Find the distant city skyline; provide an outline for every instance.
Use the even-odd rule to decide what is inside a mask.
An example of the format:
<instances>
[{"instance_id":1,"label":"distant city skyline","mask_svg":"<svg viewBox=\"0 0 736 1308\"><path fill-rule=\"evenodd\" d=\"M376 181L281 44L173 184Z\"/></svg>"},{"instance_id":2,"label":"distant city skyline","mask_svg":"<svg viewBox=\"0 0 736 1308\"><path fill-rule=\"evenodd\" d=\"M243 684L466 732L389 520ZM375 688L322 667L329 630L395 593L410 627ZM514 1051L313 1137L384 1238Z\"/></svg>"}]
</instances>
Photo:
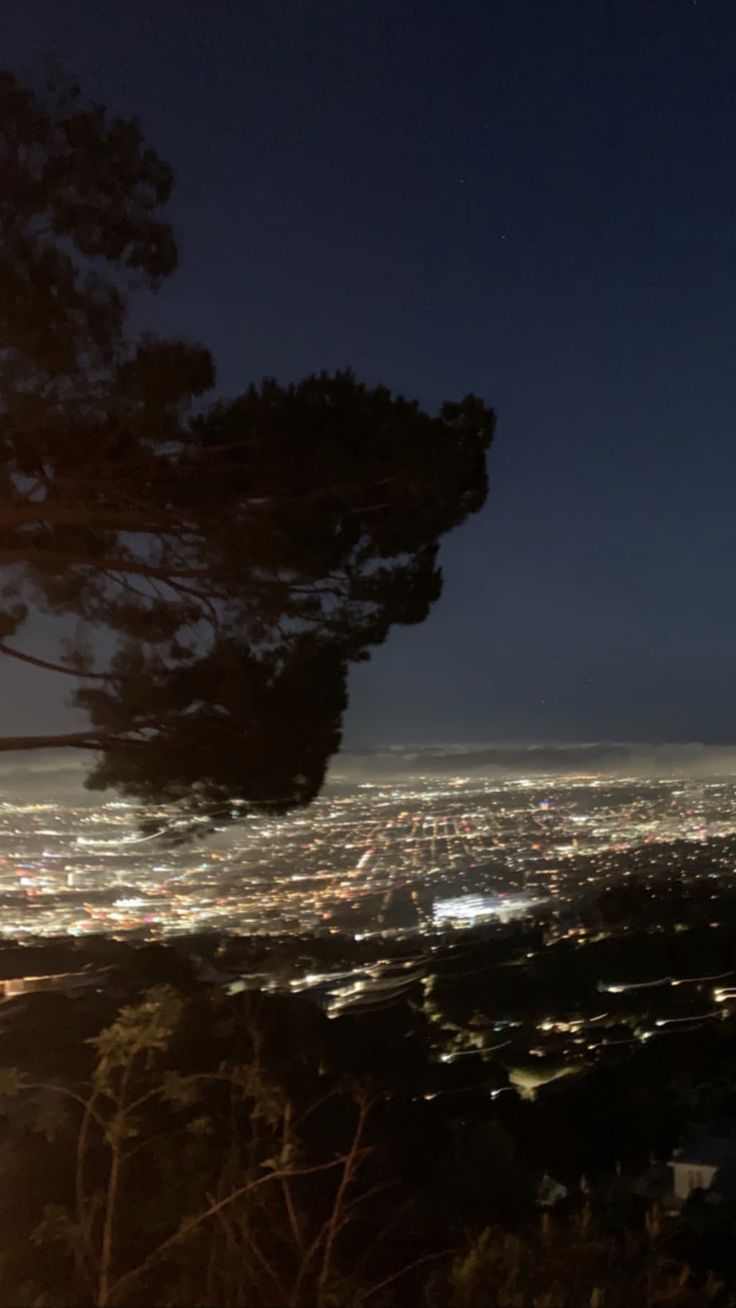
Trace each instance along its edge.
<instances>
[{"instance_id":1,"label":"distant city skyline","mask_svg":"<svg viewBox=\"0 0 736 1308\"><path fill-rule=\"evenodd\" d=\"M329 788L308 809L277 816L251 815L202 833L202 840L169 842L178 820L164 809L146 810L154 829L142 833L136 805L112 796L54 798L50 791L11 798L0 789L0 904L0 938L133 933L167 938L203 929L268 934L328 933L356 939L422 935L483 920L501 922L519 915L574 914L589 896L621 885L639 863L646 895L661 897L661 874L672 880L697 878L709 861L731 883L736 833L736 781L732 775L718 778L600 776L580 773L530 777L489 775L406 777Z\"/></svg>"}]
</instances>

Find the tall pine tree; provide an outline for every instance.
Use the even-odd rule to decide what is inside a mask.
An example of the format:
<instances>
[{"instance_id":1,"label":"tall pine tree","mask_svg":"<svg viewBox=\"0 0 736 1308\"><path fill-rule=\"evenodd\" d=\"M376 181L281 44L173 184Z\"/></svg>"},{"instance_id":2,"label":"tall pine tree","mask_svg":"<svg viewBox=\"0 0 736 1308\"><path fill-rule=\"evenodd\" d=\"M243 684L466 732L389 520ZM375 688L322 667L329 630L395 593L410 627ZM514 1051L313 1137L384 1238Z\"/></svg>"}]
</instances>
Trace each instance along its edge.
<instances>
[{"instance_id":1,"label":"tall pine tree","mask_svg":"<svg viewBox=\"0 0 736 1308\"><path fill-rule=\"evenodd\" d=\"M359 383L351 373L320 374L286 387L271 379L205 409L201 397L214 386L214 362L202 345L130 335L126 297L137 280L156 288L177 264L176 240L160 211L172 194L172 172L147 145L137 125L83 104L75 87L49 85L35 91L5 73L0 80L0 559L5 575L0 654L78 679L73 701L88 713L89 729L61 735L0 738L0 750L68 746L94 752L89 786L114 787L145 802L179 804L189 816L222 814L234 801L279 810L309 801L319 790L330 757L339 745L349 666L383 641L393 624L422 622L442 587L436 558L440 537L482 506L487 494L486 457L495 425L492 411L473 395L430 416L414 402ZM23 627L34 608L54 615L77 633L51 652L23 649Z\"/></svg>"}]
</instances>

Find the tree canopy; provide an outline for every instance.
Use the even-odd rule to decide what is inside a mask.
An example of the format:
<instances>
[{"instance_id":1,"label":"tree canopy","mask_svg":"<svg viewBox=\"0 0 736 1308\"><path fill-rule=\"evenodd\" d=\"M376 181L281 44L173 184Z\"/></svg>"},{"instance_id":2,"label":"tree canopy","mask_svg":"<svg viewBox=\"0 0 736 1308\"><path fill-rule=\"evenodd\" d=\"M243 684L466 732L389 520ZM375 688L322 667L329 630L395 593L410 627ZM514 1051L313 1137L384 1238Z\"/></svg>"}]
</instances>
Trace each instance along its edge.
<instances>
[{"instance_id":1,"label":"tree canopy","mask_svg":"<svg viewBox=\"0 0 736 1308\"><path fill-rule=\"evenodd\" d=\"M0 739L2 750L66 746L92 751L95 759L87 785L114 788L145 802L178 804L203 818L241 804L280 810L309 801L320 790L329 758L339 746L349 666L383 641L394 624L422 622L440 591L439 540L484 504L487 493L486 456L495 427L493 411L472 394L429 415L415 402L359 382L351 372L321 373L287 386L269 378L233 399L203 400L216 381L212 355L200 344L131 333L127 298L137 282L156 289L177 264L176 242L162 210L172 192L172 172L146 143L138 125L83 104L75 87L51 84L32 90L7 73L0 77L0 558L5 571L0 629L0 653L78 679L72 701L88 713L88 730ZM23 649L22 630L34 608L56 617L64 638L51 653Z\"/></svg>"}]
</instances>

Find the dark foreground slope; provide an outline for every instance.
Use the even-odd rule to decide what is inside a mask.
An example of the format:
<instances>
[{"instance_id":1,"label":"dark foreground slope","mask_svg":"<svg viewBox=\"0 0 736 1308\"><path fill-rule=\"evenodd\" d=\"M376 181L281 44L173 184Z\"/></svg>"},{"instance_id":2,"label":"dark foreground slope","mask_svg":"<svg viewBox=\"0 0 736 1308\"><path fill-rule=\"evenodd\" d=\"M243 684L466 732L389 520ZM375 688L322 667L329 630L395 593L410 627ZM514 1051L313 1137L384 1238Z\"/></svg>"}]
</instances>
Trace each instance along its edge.
<instances>
[{"instance_id":1,"label":"dark foreground slope","mask_svg":"<svg viewBox=\"0 0 736 1308\"><path fill-rule=\"evenodd\" d=\"M173 947L102 940L7 947L0 956L7 998L0 1008L3 1163L0 1281L1 1304L387 1304L733 1304L735 1278L736 1164L725 1164L712 1191L675 1204L667 1162L679 1143L736 1117L736 1015L729 992L736 977L736 899L704 882L679 895L667 895L658 911L635 891L589 905L582 918L408 946L317 940L188 939Z\"/></svg>"}]
</instances>

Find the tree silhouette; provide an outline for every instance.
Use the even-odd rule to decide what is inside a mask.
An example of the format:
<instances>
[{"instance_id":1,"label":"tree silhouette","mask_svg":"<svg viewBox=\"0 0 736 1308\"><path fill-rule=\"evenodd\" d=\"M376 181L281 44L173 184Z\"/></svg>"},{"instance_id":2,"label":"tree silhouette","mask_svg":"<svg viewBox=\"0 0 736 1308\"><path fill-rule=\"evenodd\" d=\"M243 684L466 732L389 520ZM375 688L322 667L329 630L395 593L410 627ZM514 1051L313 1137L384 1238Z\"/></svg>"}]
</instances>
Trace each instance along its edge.
<instances>
[{"instance_id":1,"label":"tree silhouette","mask_svg":"<svg viewBox=\"0 0 736 1308\"><path fill-rule=\"evenodd\" d=\"M172 190L172 173L145 142L135 122L112 120L101 107L83 107L75 88L50 85L36 93L6 73L0 80L0 503L0 563L6 570L0 653L80 680L72 700L89 714L88 730L0 739L3 750L70 746L98 755L87 784L115 788L146 802L180 803L190 817L227 813L233 802L278 810L309 801L320 788L330 756L338 748L349 666L383 641L393 624L422 622L442 588L437 556L440 537L482 506L487 494L485 459L494 431L494 413L475 396L443 405L436 417L383 387L367 388L349 372L323 373L285 387L271 379L205 409L200 397L215 384L212 358L202 345L129 335L125 294L132 276L155 288L177 263L174 237L159 212ZM34 606L57 617L64 638L51 654L25 651L16 640Z\"/></svg>"}]
</instances>

